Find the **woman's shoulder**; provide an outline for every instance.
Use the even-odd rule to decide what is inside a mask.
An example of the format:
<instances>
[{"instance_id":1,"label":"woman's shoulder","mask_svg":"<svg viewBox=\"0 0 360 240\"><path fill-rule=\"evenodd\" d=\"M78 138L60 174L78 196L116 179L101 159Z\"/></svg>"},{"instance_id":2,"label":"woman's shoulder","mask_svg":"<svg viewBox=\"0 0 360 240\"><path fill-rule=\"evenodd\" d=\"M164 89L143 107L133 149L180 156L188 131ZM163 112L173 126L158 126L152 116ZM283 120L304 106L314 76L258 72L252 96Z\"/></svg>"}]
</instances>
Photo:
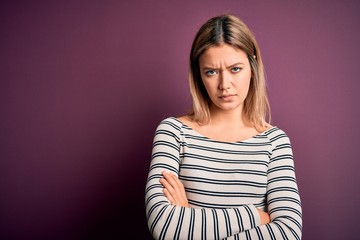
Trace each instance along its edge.
<instances>
[{"instance_id":1,"label":"woman's shoulder","mask_svg":"<svg viewBox=\"0 0 360 240\"><path fill-rule=\"evenodd\" d=\"M161 124L170 124L168 123L174 124L178 126L182 126L187 125L185 126L190 126L194 125L194 122L191 116L187 115L182 115L180 116L170 116L163 119L160 123Z\"/></svg>"},{"instance_id":2,"label":"woman's shoulder","mask_svg":"<svg viewBox=\"0 0 360 240\"><path fill-rule=\"evenodd\" d=\"M281 143L290 142L290 140L287 134L284 130L277 126L269 126L269 128L263 133L269 138L270 142L275 143Z\"/></svg>"},{"instance_id":3,"label":"woman's shoulder","mask_svg":"<svg viewBox=\"0 0 360 240\"><path fill-rule=\"evenodd\" d=\"M189 126L193 125L193 121L194 122L191 116L187 115L181 115L183 116L179 116L175 118L175 119L183 125L185 125Z\"/></svg>"},{"instance_id":4,"label":"woman's shoulder","mask_svg":"<svg viewBox=\"0 0 360 240\"><path fill-rule=\"evenodd\" d=\"M174 130L178 131L180 130L182 126L182 122L176 117L172 116L168 116L170 117L163 118L158 125L157 129L159 130L160 129Z\"/></svg>"}]
</instances>

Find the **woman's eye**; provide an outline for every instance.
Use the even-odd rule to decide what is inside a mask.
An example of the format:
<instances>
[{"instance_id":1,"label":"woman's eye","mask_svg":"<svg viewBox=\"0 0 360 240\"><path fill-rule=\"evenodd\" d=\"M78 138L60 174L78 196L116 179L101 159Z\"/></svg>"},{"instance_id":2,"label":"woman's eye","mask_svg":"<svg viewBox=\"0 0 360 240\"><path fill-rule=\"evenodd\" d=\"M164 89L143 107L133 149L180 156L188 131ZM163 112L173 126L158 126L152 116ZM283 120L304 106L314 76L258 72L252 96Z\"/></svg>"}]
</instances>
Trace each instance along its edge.
<instances>
[{"instance_id":1,"label":"woman's eye","mask_svg":"<svg viewBox=\"0 0 360 240\"><path fill-rule=\"evenodd\" d=\"M204 73L209 76L217 74L216 73L216 71L214 70L209 70Z\"/></svg>"},{"instance_id":2,"label":"woman's eye","mask_svg":"<svg viewBox=\"0 0 360 240\"><path fill-rule=\"evenodd\" d=\"M235 73L240 71L242 69L238 67L234 67L234 69L233 67L231 71Z\"/></svg>"}]
</instances>

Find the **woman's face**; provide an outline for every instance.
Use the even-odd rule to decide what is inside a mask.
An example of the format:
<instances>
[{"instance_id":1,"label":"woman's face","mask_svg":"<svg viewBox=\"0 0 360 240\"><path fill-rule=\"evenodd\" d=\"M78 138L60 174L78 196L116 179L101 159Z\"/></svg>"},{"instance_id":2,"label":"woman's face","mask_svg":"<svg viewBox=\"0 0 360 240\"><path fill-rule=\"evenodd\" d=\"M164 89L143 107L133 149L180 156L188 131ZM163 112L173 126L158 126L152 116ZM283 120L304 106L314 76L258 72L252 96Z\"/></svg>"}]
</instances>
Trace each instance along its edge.
<instances>
[{"instance_id":1,"label":"woman's face","mask_svg":"<svg viewBox=\"0 0 360 240\"><path fill-rule=\"evenodd\" d=\"M252 76L250 64L246 53L227 44L222 44L218 46L213 46L208 49L200 56L199 61L201 76L203 83L212 102L210 109L223 110L223 111L238 110L242 111L243 107L244 101L248 93L251 76Z\"/></svg>"}]
</instances>

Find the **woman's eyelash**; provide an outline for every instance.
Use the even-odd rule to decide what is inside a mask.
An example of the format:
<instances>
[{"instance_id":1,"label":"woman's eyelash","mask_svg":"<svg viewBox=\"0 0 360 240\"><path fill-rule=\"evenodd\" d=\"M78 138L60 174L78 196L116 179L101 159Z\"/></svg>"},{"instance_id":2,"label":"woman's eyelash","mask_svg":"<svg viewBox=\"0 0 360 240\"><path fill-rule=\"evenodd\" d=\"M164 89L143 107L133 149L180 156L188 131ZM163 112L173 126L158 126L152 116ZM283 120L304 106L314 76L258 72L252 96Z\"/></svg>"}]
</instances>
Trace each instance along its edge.
<instances>
[{"instance_id":1,"label":"woman's eyelash","mask_svg":"<svg viewBox=\"0 0 360 240\"><path fill-rule=\"evenodd\" d=\"M208 70L204 73L207 75L211 75L209 76L217 74L217 71L215 70ZM235 73L241 71L241 68L239 67L234 67L230 69L232 70L231 71Z\"/></svg>"},{"instance_id":2,"label":"woman's eyelash","mask_svg":"<svg viewBox=\"0 0 360 240\"><path fill-rule=\"evenodd\" d=\"M216 71L214 70L209 70L205 72L207 76L208 75L212 75L216 74Z\"/></svg>"}]
</instances>

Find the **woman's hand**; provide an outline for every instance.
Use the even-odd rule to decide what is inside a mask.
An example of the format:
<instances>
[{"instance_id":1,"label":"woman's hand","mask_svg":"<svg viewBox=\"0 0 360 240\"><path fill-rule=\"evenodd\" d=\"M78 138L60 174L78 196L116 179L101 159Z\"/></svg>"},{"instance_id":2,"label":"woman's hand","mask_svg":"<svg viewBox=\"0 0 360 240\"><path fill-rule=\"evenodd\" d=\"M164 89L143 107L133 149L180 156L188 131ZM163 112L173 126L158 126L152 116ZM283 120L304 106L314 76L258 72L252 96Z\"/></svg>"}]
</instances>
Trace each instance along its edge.
<instances>
[{"instance_id":1,"label":"woman's hand","mask_svg":"<svg viewBox=\"0 0 360 240\"><path fill-rule=\"evenodd\" d=\"M271 222L271 221L270 217L268 213L263 211L259 209L257 209L259 213L261 221L261 225L263 225Z\"/></svg>"},{"instance_id":2,"label":"woman's hand","mask_svg":"<svg viewBox=\"0 0 360 240\"><path fill-rule=\"evenodd\" d=\"M163 174L163 178L160 179L160 183L164 186L163 192L166 198L169 200L170 204L178 206L189 207L188 200L186 196L185 189L182 183L174 174L170 172L170 173L164 171L162 174Z\"/></svg>"}]
</instances>

